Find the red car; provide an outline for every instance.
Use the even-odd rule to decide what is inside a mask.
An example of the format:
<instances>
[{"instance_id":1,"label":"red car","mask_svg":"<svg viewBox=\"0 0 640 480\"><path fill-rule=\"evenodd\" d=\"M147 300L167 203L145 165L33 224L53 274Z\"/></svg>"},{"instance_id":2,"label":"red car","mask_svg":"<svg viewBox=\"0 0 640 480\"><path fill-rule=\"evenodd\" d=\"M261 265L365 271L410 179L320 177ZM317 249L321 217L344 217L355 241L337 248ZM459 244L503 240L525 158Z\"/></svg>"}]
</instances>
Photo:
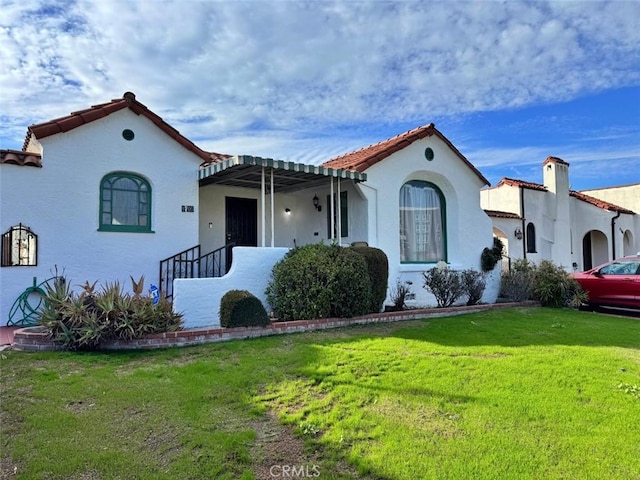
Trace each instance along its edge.
<instances>
[{"instance_id":1,"label":"red car","mask_svg":"<svg viewBox=\"0 0 640 480\"><path fill-rule=\"evenodd\" d=\"M640 255L621 258L596 267L590 270L572 275L589 295L589 306L605 306L640 309Z\"/></svg>"}]
</instances>

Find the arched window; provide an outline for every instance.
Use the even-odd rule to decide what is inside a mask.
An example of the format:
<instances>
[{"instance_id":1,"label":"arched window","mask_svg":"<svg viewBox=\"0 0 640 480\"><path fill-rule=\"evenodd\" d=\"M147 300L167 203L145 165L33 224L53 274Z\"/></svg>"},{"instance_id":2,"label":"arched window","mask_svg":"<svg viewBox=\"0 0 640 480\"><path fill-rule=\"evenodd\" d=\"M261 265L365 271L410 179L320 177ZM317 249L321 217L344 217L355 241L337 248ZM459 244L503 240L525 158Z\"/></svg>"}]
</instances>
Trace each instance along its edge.
<instances>
[{"instance_id":1,"label":"arched window","mask_svg":"<svg viewBox=\"0 0 640 480\"><path fill-rule=\"evenodd\" d=\"M527 253L537 253L536 246L535 227L533 223L528 223L526 230L526 237Z\"/></svg>"},{"instance_id":2,"label":"arched window","mask_svg":"<svg viewBox=\"0 0 640 480\"><path fill-rule=\"evenodd\" d=\"M446 236L446 218L445 199L440 189L432 183L423 181L409 181L403 185L400 191L400 258L402 263L434 263L442 260L447 261Z\"/></svg>"},{"instance_id":3,"label":"arched window","mask_svg":"<svg viewBox=\"0 0 640 480\"><path fill-rule=\"evenodd\" d=\"M99 230L104 231L137 232L151 232L151 187L147 180L136 174L125 172L114 172L103 177L100 186L100 207Z\"/></svg>"},{"instance_id":4,"label":"arched window","mask_svg":"<svg viewBox=\"0 0 640 480\"><path fill-rule=\"evenodd\" d=\"M20 224L12 227L2 235L1 246L2 255L1 262L1 266L37 266L37 235L33 233L29 227Z\"/></svg>"}]
</instances>

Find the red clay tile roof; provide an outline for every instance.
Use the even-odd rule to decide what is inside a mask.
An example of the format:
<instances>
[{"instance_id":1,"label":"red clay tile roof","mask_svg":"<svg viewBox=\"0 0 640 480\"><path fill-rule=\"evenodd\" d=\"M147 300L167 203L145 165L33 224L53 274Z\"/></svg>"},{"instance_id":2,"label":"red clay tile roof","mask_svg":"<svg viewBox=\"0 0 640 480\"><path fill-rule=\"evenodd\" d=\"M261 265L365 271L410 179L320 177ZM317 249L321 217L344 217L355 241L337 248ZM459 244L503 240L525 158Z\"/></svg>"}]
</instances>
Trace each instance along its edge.
<instances>
[{"instance_id":1,"label":"red clay tile roof","mask_svg":"<svg viewBox=\"0 0 640 480\"><path fill-rule=\"evenodd\" d=\"M497 211L493 210L489 210L485 209L485 212L488 216L498 218L502 218L521 219L521 216L517 214L510 212Z\"/></svg>"},{"instance_id":2,"label":"red clay tile roof","mask_svg":"<svg viewBox=\"0 0 640 480\"><path fill-rule=\"evenodd\" d=\"M608 202L598 199L577 191L570 191L570 196L603 209L627 214L635 214L635 212Z\"/></svg>"},{"instance_id":3,"label":"red clay tile roof","mask_svg":"<svg viewBox=\"0 0 640 480\"><path fill-rule=\"evenodd\" d=\"M32 153L23 151L9 150L0 150L0 164L12 164L21 166L25 166L42 167L41 160L41 155L36 153Z\"/></svg>"},{"instance_id":4,"label":"red clay tile roof","mask_svg":"<svg viewBox=\"0 0 640 480\"><path fill-rule=\"evenodd\" d=\"M25 151L32 135L38 139L68 131L91 122L105 117L124 108L128 108L138 115L142 115L149 119L166 134L175 140L185 148L202 158L204 163L213 163L231 157L227 155L204 151L167 123L159 116L151 111L144 105L135 99L135 95L130 92L126 92L121 99L115 99L110 102L92 106L90 108L74 112L69 115L28 127L28 132L23 147Z\"/></svg>"},{"instance_id":5,"label":"red clay tile roof","mask_svg":"<svg viewBox=\"0 0 640 480\"><path fill-rule=\"evenodd\" d=\"M396 152L423 138L435 135L447 144L456 154L486 185L490 185L489 181L475 168L443 134L436 129L433 123L412 130L383 141L340 156L323 163L323 167L350 170L355 170L359 172L363 172L370 167Z\"/></svg>"},{"instance_id":6,"label":"red clay tile roof","mask_svg":"<svg viewBox=\"0 0 640 480\"><path fill-rule=\"evenodd\" d=\"M503 177L496 186L497 188L503 185L516 186L520 186L524 188L541 191L547 191L546 187L543 185L531 182L528 182L520 180Z\"/></svg>"},{"instance_id":7,"label":"red clay tile roof","mask_svg":"<svg viewBox=\"0 0 640 480\"><path fill-rule=\"evenodd\" d=\"M583 193L575 191L570 191L569 194L573 197L585 202L606 210L629 214L634 214L635 212L602 200L586 195ZM548 191L543 185L504 177L495 187L499 187L503 185L518 186L535 190L544 191ZM555 157L549 157L548 160Z\"/></svg>"}]
</instances>

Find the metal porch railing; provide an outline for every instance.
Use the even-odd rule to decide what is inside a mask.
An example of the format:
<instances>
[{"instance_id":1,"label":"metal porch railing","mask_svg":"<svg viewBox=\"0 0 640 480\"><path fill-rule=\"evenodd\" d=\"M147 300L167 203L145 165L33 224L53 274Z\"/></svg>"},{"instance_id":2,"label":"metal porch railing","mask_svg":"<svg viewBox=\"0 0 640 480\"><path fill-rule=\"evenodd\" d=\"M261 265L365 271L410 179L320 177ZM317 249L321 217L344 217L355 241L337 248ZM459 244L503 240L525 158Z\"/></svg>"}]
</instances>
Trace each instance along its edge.
<instances>
[{"instance_id":1,"label":"metal porch railing","mask_svg":"<svg viewBox=\"0 0 640 480\"><path fill-rule=\"evenodd\" d=\"M165 259L160 262L160 295L166 298L173 298L173 280L176 278L202 278L219 277L224 275L228 272L231 265L231 249L235 244L231 243L201 256L201 249L200 245L195 246Z\"/></svg>"}]
</instances>

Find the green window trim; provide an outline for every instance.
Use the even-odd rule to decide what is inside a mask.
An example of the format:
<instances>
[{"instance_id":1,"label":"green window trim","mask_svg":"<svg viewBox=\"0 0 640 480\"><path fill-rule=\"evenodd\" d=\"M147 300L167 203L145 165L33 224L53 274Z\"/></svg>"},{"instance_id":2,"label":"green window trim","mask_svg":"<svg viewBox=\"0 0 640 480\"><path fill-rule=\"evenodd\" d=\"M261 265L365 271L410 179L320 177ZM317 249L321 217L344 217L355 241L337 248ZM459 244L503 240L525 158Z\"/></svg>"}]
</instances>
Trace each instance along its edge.
<instances>
[{"instance_id":1,"label":"green window trim","mask_svg":"<svg viewBox=\"0 0 640 480\"><path fill-rule=\"evenodd\" d=\"M431 182L419 180L411 180L402 185L400 190L399 203L400 229L399 235L401 258L400 265L434 265L441 261L448 263L448 248L447 227L446 200L444 195L438 186ZM423 260L425 261L409 260L402 260L403 253L403 242L408 243L407 235L403 233L403 210L414 208L405 205L403 200L404 188L408 186L420 187L432 189L437 195L439 202L442 242L442 258ZM405 230L408 230L408 226L405 226Z\"/></svg>"},{"instance_id":2,"label":"green window trim","mask_svg":"<svg viewBox=\"0 0 640 480\"><path fill-rule=\"evenodd\" d=\"M151 228L152 189L148 181L143 177L135 173L120 171L108 173L103 177L100 184L99 223L98 231L134 233L155 233Z\"/></svg>"},{"instance_id":3,"label":"green window trim","mask_svg":"<svg viewBox=\"0 0 640 480\"><path fill-rule=\"evenodd\" d=\"M99 227L97 231L108 232L143 233L150 233L152 234L156 232L145 227L137 227L125 225L107 225Z\"/></svg>"}]
</instances>

